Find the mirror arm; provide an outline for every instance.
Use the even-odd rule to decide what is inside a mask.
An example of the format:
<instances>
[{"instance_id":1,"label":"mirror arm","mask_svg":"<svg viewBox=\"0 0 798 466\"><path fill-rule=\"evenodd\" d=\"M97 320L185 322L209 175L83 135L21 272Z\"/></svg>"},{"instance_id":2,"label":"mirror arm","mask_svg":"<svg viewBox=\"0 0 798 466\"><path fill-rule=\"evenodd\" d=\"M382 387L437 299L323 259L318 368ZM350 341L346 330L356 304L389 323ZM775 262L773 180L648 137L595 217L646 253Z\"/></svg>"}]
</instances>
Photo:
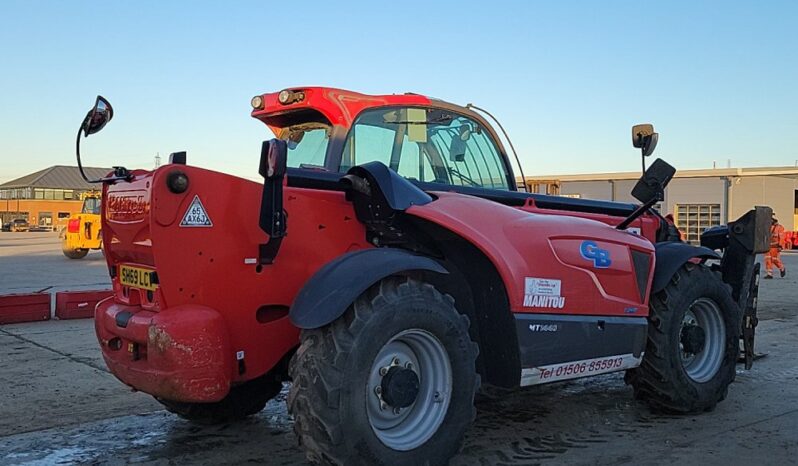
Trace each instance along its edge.
<instances>
[{"instance_id":1,"label":"mirror arm","mask_svg":"<svg viewBox=\"0 0 798 466\"><path fill-rule=\"evenodd\" d=\"M81 161L80 148L81 133L85 127L82 123L77 133L76 146L77 164L81 175L84 180L88 183L99 183L103 181L102 179L90 180L85 173L83 169Z\"/></svg>"},{"instance_id":2,"label":"mirror arm","mask_svg":"<svg viewBox=\"0 0 798 466\"><path fill-rule=\"evenodd\" d=\"M80 148L81 133L84 127L82 124L79 130L78 130L76 142L76 154L79 171L83 179L88 183L94 184L99 183L112 183L119 180L130 181L133 177L132 173L124 167L118 166L114 166L113 176L110 176L93 180L88 178L82 166Z\"/></svg>"},{"instance_id":3,"label":"mirror arm","mask_svg":"<svg viewBox=\"0 0 798 466\"><path fill-rule=\"evenodd\" d=\"M631 223L642 215L655 204L660 201L659 197L655 197L647 202L641 205L631 214L619 224L616 227L616 229L621 230L625 230Z\"/></svg>"}]
</instances>

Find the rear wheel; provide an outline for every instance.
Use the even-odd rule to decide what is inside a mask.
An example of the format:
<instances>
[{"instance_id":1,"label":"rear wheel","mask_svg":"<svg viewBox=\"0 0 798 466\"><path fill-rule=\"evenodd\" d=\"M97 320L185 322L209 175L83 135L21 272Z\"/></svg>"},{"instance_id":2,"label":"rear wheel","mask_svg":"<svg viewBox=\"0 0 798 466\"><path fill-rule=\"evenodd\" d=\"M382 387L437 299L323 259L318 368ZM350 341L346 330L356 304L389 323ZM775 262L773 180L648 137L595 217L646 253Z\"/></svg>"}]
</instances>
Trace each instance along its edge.
<instances>
[{"instance_id":1,"label":"rear wheel","mask_svg":"<svg viewBox=\"0 0 798 466\"><path fill-rule=\"evenodd\" d=\"M289 409L295 420L294 429L311 462L342 465L444 465L459 450L466 430L475 417L474 395L480 381L474 367L478 348L469 337L469 320L455 309L452 297L443 295L430 285L410 279L390 278L372 288L357 300L343 316L325 328L302 331L300 348L291 363L290 373L294 382L289 395Z\"/></svg>"},{"instance_id":2,"label":"rear wheel","mask_svg":"<svg viewBox=\"0 0 798 466\"><path fill-rule=\"evenodd\" d=\"M656 410L674 413L693 413L713 409L717 403L725 398L728 386L734 380L741 323L741 311L732 298L727 285L710 268L688 262L676 273L667 287L651 299L647 346L641 367L627 371L626 381L633 386L636 397L645 401Z\"/></svg>"},{"instance_id":3,"label":"rear wheel","mask_svg":"<svg viewBox=\"0 0 798 466\"><path fill-rule=\"evenodd\" d=\"M85 257L88 253L90 249L74 249L62 248L63 254L67 257L71 259L80 259Z\"/></svg>"},{"instance_id":4,"label":"rear wheel","mask_svg":"<svg viewBox=\"0 0 798 466\"><path fill-rule=\"evenodd\" d=\"M239 420L259 412L263 409L268 401L278 395L282 388L282 382L274 375L269 373L261 377L233 387L225 398L218 402L210 403L193 403L168 400L156 398L167 410L187 420L201 424L215 424Z\"/></svg>"}]
</instances>

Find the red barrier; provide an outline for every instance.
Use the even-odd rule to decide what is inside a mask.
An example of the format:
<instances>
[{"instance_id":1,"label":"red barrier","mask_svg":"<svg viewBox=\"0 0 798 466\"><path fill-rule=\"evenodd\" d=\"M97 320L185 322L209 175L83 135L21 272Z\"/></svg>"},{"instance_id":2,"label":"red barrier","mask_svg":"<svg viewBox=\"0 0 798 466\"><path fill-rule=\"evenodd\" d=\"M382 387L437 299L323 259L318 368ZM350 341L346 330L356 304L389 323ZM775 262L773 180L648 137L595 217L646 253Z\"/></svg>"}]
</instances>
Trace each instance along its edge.
<instances>
[{"instance_id":1,"label":"red barrier","mask_svg":"<svg viewBox=\"0 0 798 466\"><path fill-rule=\"evenodd\" d=\"M0 296L0 324L39 321L48 320L50 317L50 293L32 293L30 294L16 294Z\"/></svg>"},{"instance_id":2,"label":"red barrier","mask_svg":"<svg viewBox=\"0 0 798 466\"><path fill-rule=\"evenodd\" d=\"M92 290L90 291L75 291L57 292L55 295L55 316L59 319L68 319L93 318L95 308L98 302L108 297L112 296L112 290Z\"/></svg>"}]
</instances>

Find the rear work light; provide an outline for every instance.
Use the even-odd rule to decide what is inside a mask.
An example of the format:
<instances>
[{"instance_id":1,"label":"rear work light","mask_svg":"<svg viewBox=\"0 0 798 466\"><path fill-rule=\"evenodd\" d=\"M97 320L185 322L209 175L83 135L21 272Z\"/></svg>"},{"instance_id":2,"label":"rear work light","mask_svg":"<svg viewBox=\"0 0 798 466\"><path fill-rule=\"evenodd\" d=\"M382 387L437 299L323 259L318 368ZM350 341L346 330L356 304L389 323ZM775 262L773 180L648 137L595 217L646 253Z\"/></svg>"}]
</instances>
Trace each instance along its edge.
<instances>
[{"instance_id":1,"label":"rear work light","mask_svg":"<svg viewBox=\"0 0 798 466\"><path fill-rule=\"evenodd\" d=\"M305 97L305 93L301 91L286 90L282 90L278 95L278 100L281 105L286 105L302 101Z\"/></svg>"},{"instance_id":2,"label":"rear work light","mask_svg":"<svg viewBox=\"0 0 798 466\"><path fill-rule=\"evenodd\" d=\"M68 221L67 232L72 233L78 233L79 231L80 224L80 220L81 219L77 218L75 219L71 219Z\"/></svg>"}]
</instances>

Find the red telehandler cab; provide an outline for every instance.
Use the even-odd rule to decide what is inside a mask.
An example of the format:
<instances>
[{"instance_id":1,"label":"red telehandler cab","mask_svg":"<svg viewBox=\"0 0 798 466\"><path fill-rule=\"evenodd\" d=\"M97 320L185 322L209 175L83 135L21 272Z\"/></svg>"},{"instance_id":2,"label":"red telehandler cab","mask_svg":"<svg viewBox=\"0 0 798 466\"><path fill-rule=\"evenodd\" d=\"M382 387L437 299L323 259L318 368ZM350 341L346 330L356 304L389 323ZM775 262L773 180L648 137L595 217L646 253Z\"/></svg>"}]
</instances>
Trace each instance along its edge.
<instances>
[{"instance_id":1,"label":"red telehandler cab","mask_svg":"<svg viewBox=\"0 0 798 466\"><path fill-rule=\"evenodd\" d=\"M474 396L481 386L516 387L621 371L637 396L658 411L695 413L710 409L723 399L734 376L741 337L748 365L752 361L758 275L754 255L766 251L770 209L757 208L729 225L707 232L700 247L680 242L673 228L653 208L676 170L658 159L646 170L633 192L640 205L569 198L518 192L510 160L496 132L478 111L415 94L373 96L317 86L254 96L252 116L266 124L278 137L263 143L260 161L263 184L188 165L185 152L171 154L170 163L151 171L116 168L102 182L102 240L115 295L96 306L96 331L107 366L125 384L151 395L179 416L201 422L218 422L255 414L280 391L283 381L292 381L288 402L299 440L311 461L326 464L438 465L455 455L475 415ZM78 164L80 139L101 129L113 116L110 104L100 96L78 132ZM633 128L633 143L647 156L653 151L658 136L648 124Z\"/></svg>"}]
</instances>

